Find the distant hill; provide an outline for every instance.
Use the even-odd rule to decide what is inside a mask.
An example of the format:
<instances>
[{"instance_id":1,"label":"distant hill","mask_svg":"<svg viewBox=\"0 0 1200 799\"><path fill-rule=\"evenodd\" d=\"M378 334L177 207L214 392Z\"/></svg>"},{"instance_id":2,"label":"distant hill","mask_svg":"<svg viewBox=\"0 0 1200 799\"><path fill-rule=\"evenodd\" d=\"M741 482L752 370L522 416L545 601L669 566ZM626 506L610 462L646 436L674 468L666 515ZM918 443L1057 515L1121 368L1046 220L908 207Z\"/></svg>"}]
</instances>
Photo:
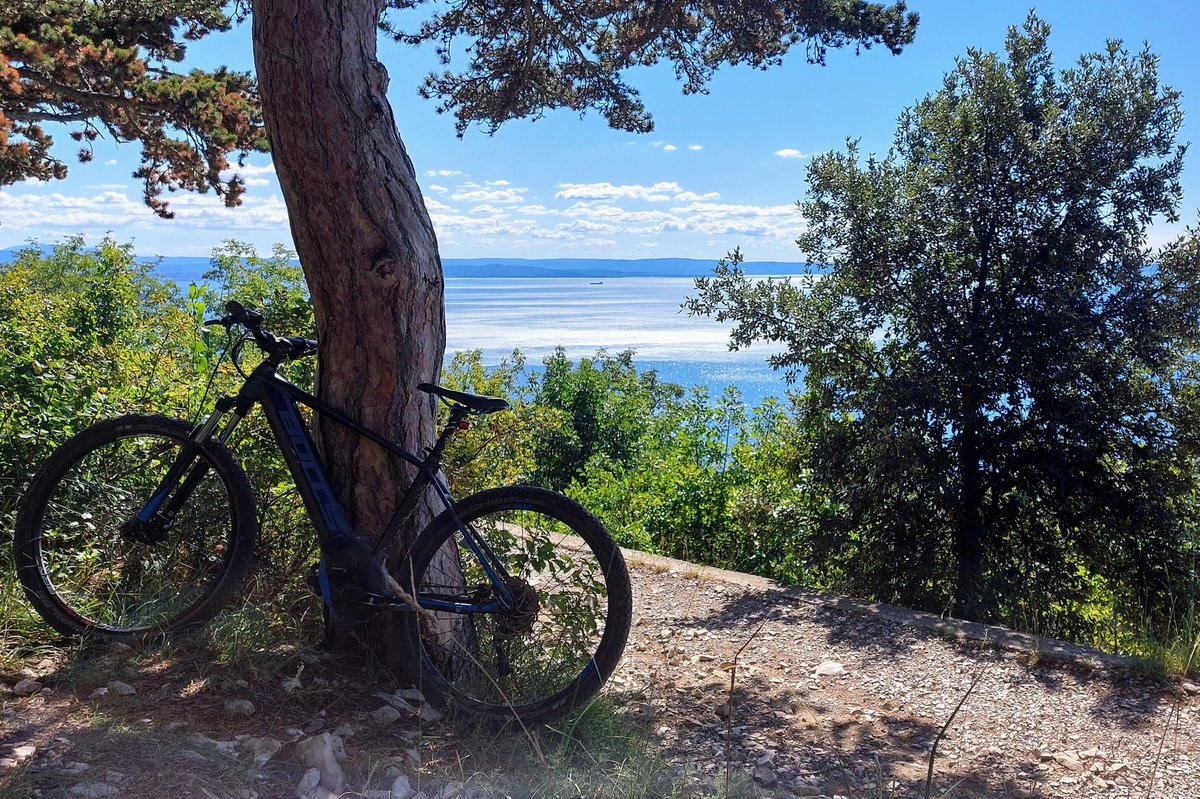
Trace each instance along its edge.
<instances>
[{"instance_id":1,"label":"distant hill","mask_svg":"<svg viewBox=\"0 0 1200 799\"><path fill-rule=\"evenodd\" d=\"M445 276L452 279L541 278L561 278L566 277L600 279L628 277L698 277L710 274L717 260L672 258L636 259L590 259L448 258L443 260ZM139 257L140 262L159 262L156 272L164 278L183 283L199 279L210 266L210 259L206 257L163 256L159 257ZM807 265L801 263L764 261L742 263L742 269L748 275L791 275L803 273ZM0 264L10 262L23 247L11 247L0 251ZM53 247L41 244L40 251L49 252Z\"/></svg>"}]
</instances>

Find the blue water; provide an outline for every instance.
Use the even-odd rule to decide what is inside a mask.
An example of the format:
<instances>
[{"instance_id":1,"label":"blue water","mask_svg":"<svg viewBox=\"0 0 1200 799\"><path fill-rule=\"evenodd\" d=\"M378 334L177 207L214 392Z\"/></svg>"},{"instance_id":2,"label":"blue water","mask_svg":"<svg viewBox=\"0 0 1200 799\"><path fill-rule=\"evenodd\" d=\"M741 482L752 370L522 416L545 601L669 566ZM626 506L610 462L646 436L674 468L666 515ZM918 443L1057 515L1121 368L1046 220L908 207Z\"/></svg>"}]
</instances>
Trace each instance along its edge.
<instances>
[{"instance_id":1,"label":"blue water","mask_svg":"<svg viewBox=\"0 0 1200 799\"><path fill-rule=\"evenodd\" d=\"M686 386L707 385L711 396L718 396L728 384L737 386L751 407L768 395L782 396L785 388L781 375L772 371L764 361L773 350L765 344L739 352L728 351L729 327L706 317L690 317L679 308L694 287L691 278L624 277L599 280L584 278L526 278L520 279L448 278L446 284L447 352L481 349L485 364L494 365L519 348L532 366L562 345L571 359L594 355L600 348L612 353L633 349L638 368L657 370L660 379Z\"/></svg>"}]
</instances>

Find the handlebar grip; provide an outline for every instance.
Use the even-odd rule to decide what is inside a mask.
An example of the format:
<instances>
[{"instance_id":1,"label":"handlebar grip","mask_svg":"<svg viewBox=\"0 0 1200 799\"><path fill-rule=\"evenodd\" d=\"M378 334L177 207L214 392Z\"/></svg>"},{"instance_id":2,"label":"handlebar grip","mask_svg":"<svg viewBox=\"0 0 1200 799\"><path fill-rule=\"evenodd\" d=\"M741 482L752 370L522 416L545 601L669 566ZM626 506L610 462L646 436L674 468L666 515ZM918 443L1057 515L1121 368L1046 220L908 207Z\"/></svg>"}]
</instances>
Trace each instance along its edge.
<instances>
[{"instance_id":1,"label":"handlebar grip","mask_svg":"<svg viewBox=\"0 0 1200 799\"><path fill-rule=\"evenodd\" d=\"M233 321L241 323L248 326L255 326L262 322L264 318L262 314L258 312L245 307L235 300L231 300L226 303L226 309Z\"/></svg>"}]
</instances>

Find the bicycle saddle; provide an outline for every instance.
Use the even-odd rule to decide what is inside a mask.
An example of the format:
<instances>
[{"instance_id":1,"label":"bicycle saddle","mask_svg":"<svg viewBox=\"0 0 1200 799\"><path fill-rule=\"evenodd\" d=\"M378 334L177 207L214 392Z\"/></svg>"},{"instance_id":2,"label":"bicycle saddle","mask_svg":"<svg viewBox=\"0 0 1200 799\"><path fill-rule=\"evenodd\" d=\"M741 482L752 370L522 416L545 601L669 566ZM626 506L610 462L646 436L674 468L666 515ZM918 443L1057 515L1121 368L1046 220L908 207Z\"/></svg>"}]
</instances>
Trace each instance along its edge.
<instances>
[{"instance_id":1,"label":"bicycle saddle","mask_svg":"<svg viewBox=\"0 0 1200 799\"><path fill-rule=\"evenodd\" d=\"M476 413L487 414L509 409L509 402L501 398L456 391L433 384L423 383L416 386L419 390L459 404Z\"/></svg>"}]
</instances>

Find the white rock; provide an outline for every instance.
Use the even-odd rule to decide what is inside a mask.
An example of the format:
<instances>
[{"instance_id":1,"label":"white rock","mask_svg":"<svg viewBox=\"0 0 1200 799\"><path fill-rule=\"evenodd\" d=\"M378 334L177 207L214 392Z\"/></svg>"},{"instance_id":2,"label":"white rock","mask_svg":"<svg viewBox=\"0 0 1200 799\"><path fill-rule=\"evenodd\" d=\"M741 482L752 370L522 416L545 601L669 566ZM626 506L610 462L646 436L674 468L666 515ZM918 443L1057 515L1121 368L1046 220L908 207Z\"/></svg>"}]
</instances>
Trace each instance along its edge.
<instances>
[{"instance_id":1,"label":"white rock","mask_svg":"<svg viewBox=\"0 0 1200 799\"><path fill-rule=\"evenodd\" d=\"M245 716L249 716L254 714L256 709L253 703L248 700L242 699L233 699L225 702L224 707L225 712L230 715Z\"/></svg>"},{"instance_id":2,"label":"white rock","mask_svg":"<svg viewBox=\"0 0 1200 799\"><path fill-rule=\"evenodd\" d=\"M370 717L374 723L381 726L391 724L400 719L402 716L401 712L391 705L385 705L371 713Z\"/></svg>"},{"instance_id":3,"label":"white rock","mask_svg":"<svg viewBox=\"0 0 1200 799\"><path fill-rule=\"evenodd\" d=\"M814 674L818 676L840 676L847 673L846 669L840 662L829 660L823 662L815 669Z\"/></svg>"},{"instance_id":4,"label":"white rock","mask_svg":"<svg viewBox=\"0 0 1200 799\"><path fill-rule=\"evenodd\" d=\"M327 790L336 792L342 790L345 780L344 773L338 761L345 759L345 751L342 739L335 735L326 733L295 743L295 752L301 764L319 771L320 777L319 785Z\"/></svg>"},{"instance_id":5,"label":"white rock","mask_svg":"<svg viewBox=\"0 0 1200 799\"><path fill-rule=\"evenodd\" d=\"M416 791L412 789L410 781L407 775L399 775L392 784L390 791L391 799L411 799L415 795Z\"/></svg>"},{"instance_id":6,"label":"white rock","mask_svg":"<svg viewBox=\"0 0 1200 799\"><path fill-rule=\"evenodd\" d=\"M119 785L127 780L127 775L117 771L109 770L105 776L105 782L113 784Z\"/></svg>"},{"instance_id":7,"label":"white rock","mask_svg":"<svg viewBox=\"0 0 1200 799\"><path fill-rule=\"evenodd\" d=\"M17 697L30 696L42 690L43 685L36 680L27 678L20 681L12 688L13 692Z\"/></svg>"},{"instance_id":8,"label":"white rock","mask_svg":"<svg viewBox=\"0 0 1200 799\"><path fill-rule=\"evenodd\" d=\"M241 748L251 755L255 764L261 766L270 760L282 747L282 742L270 737L253 737L241 741Z\"/></svg>"},{"instance_id":9,"label":"white rock","mask_svg":"<svg viewBox=\"0 0 1200 799\"><path fill-rule=\"evenodd\" d=\"M404 697L402 691L398 691L393 694L378 693L375 695L384 700L397 709L407 713L416 712L416 707L407 701Z\"/></svg>"},{"instance_id":10,"label":"white rock","mask_svg":"<svg viewBox=\"0 0 1200 799\"><path fill-rule=\"evenodd\" d=\"M334 730L334 734L340 737L344 740L354 736L355 732L353 727L347 722L343 722L338 728Z\"/></svg>"},{"instance_id":11,"label":"white rock","mask_svg":"<svg viewBox=\"0 0 1200 799\"><path fill-rule=\"evenodd\" d=\"M90 765L84 762L72 761L63 764L60 768L61 772L74 775L78 775L90 769Z\"/></svg>"},{"instance_id":12,"label":"white rock","mask_svg":"<svg viewBox=\"0 0 1200 799\"><path fill-rule=\"evenodd\" d=\"M754 782L765 787L770 787L776 784L778 779L774 771L770 768L764 765L758 765L753 770L751 775Z\"/></svg>"},{"instance_id":13,"label":"white rock","mask_svg":"<svg viewBox=\"0 0 1200 799\"><path fill-rule=\"evenodd\" d=\"M107 685L108 689L113 693L124 696L129 696L137 693L136 689L132 686L124 682L117 680L111 680Z\"/></svg>"},{"instance_id":14,"label":"white rock","mask_svg":"<svg viewBox=\"0 0 1200 799\"><path fill-rule=\"evenodd\" d=\"M290 693L300 689L302 685L299 679L295 677L293 677L283 681L280 685L281 689L286 693Z\"/></svg>"},{"instance_id":15,"label":"white rock","mask_svg":"<svg viewBox=\"0 0 1200 799\"><path fill-rule=\"evenodd\" d=\"M24 745L15 747L12 751L11 757L19 763L32 759L37 752L37 748L32 745Z\"/></svg>"},{"instance_id":16,"label":"white rock","mask_svg":"<svg viewBox=\"0 0 1200 799\"><path fill-rule=\"evenodd\" d=\"M426 701L424 695L419 689L413 688L405 689L398 692L400 697L410 702L423 703Z\"/></svg>"},{"instance_id":17,"label":"white rock","mask_svg":"<svg viewBox=\"0 0 1200 799\"><path fill-rule=\"evenodd\" d=\"M379 790L376 789L372 790L365 790L361 795L366 799L391 799L391 794L389 790Z\"/></svg>"},{"instance_id":18,"label":"white rock","mask_svg":"<svg viewBox=\"0 0 1200 799\"><path fill-rule=\"evenodd\" d=\"M197 733L189 737L190 742L196 745L213 748L223 754L236 757L237 741L218 741Z\"/></svg>"},{"instance_id":19,"label":"white rock","mask_svg":"<svg viewBox=\"0 0 1200 799\"><path fill-rule=\"evenodd\" d=\"M442 717L442 713L441 713L429 705L422 705L419 712L420 719L428 723L433 723L439 721Z\"/></svg>"},{"instance_id":20,"label":"white rock","mask_svg":"<svg viewBox=\"0 0 1200 799\"><path fill-rule=\"evenodd\" d=\"M101 799L104 797L113 797L119 795L119 790L114 786L104 783L80 783L73 786L69 792L69 796L80 797L83 799Z\"/></svg>"},{"instance_id":21,"label":"white rock","mask_svg":"<svg viewBox=\"0 0 1200 799\"><path fill-rule=\"evenodd\" d=\"M20 764L13 758L9 757L0 758L0 770L7 770L14 769Z\"/></svg>"},{"instance_id":22,"label":"white rock","mask_svg":"<svg viewBox=\"0 0 1200 799\"><path fill-rule=\"evenodd\" d=\"M89 695L89 699L95 700L107 695L111 690L107 687L102 686L95 689Z\"/></svg>"},{"instance_id":23,"label":"white rock","mask_svg":"<svg viewBox=\"0 0 1200 799\"><path fill-rule=\"evenodd\" d=\"M302 777L295 787L295 792L298 797L305 797L319 785L321 778L321 772L316 768L309 768Z\"/></svg>"}]
</instances>

